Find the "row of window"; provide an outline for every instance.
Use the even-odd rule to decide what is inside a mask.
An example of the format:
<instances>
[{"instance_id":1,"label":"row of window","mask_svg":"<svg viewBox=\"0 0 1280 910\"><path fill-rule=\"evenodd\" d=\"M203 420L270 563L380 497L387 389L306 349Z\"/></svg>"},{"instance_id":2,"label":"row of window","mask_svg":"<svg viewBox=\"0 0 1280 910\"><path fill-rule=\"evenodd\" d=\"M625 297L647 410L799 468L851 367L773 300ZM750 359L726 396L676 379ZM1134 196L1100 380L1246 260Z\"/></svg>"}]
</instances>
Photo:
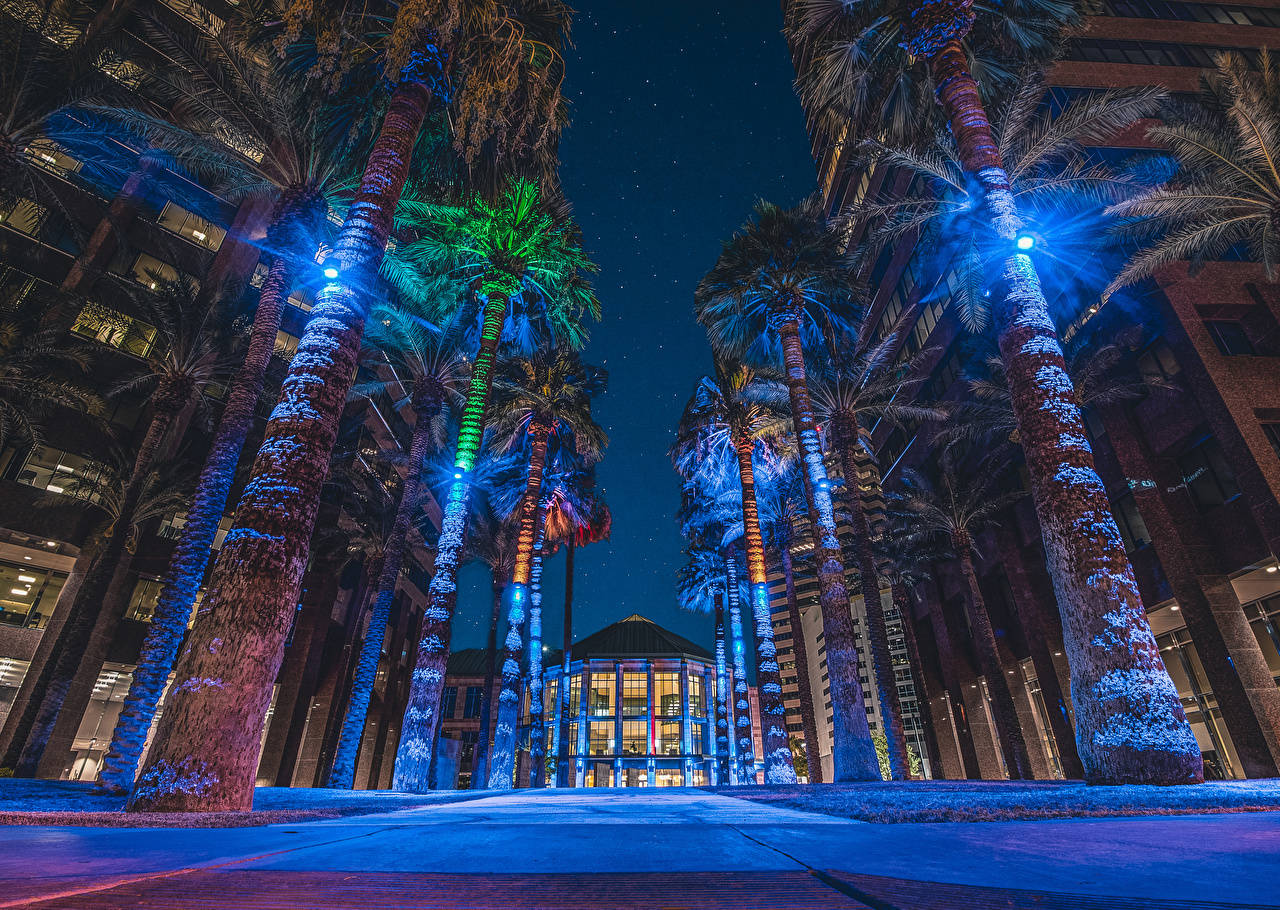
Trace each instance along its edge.
<instances>
[{"instance_id":1,"label":"row of window","mask_svg":"<svg viewBox=\"0 0 1280 910\"><path fill-rule=\"evenodd\" d=\"M1096 38L1073 39L1068 45L1064 59L1078 61L1180 67L1213 68L1215 55L1228 51L1236 51L1256 65L1258 52L1254 49Z\"/></svg>"},{"instance_id":2,"label":"row of window","mask_svg":"<svg viewBox=\"0 0 1280 910\"><path fill-rule=\"evenodd\" d=\"M1106 15L1129 18L1135 18L1280 28L1280 9L1257 6L1245 6L1190 2L1179 2L1175 0L1106 0L1101 11Z\"/></svg>"}]
</instances>

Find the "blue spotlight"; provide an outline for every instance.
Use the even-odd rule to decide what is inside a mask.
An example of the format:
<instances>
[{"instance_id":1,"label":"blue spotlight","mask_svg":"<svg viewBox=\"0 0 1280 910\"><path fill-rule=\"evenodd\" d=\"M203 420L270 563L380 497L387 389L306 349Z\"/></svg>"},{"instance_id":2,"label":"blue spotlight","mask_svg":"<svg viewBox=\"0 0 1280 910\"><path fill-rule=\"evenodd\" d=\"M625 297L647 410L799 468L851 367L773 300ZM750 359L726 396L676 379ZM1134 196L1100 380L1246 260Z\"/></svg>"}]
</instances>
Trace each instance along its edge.
<instances>
[{"instance_id":1,"label":"blue spotlight","mask_svg":"<svg viewBox=\"0 0 1280 910\"><path fill-rule=\"evenodd\" d=\"M459 480L463 478L463 474L460 472L455 472L454 476L453 474L455 480Z\"/></svg>"},{"instance_id":2,"label":"blue spotlight","mask_svg":"<svg viewBox=\"0 0 1280 910\"><path fill-rule=\"evenodd\" d=\"M326 266L323 270L323 274L326 279L336 279L339 275L339 270L333 266Z\"/></svg>"},{"instance_id":3,"label":"blue spotlight","mask_svg":"<svg viewBox=\"0 0 1280 910\"><path fill-rule=\"evenodd\" d=\"M1024 233L1016 237L1015 244L1018 250L1023 251L1029 251L1033 249L1036 243L1036 239L1032 234Z\"/></svg>"}]
</instances>

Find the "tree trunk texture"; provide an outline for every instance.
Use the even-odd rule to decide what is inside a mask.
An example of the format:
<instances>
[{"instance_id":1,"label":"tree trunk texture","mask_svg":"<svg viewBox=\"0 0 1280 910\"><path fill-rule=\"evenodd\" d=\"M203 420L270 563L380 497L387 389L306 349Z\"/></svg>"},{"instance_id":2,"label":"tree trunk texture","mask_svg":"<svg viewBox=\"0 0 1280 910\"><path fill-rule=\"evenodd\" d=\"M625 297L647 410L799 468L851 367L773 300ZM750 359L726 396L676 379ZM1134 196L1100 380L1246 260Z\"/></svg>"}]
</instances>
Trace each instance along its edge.
<instances>
[{"instance_id":1,"label":"tree trunk texture","mask_svg":"<svg viewBox=\"0 0 1280 910\"><path fill-rule=\"evenodd\" d=\"M415 422L410 444L408 470L403 484L395 518L383 547L383 563L366 633L360 647L351 694L344 717L328 785L332 788L349 789L353 787L356 764L383 648L387 625L407 547L408 534L421 500L419 490L424 462L432 448L431 424L443 401L432 399L415 408Z\"/></svg>"},{"instance_id":2,"label":"tree trunk texture","mask_svg":"<svg viewBox=\"0 0 1280 910\"><path fill-rule=\"evenodd\" d=\"M730 648L732 661L733 691L733 703L734 749L741 784L753 780L750 771L754 764L751 717L746 674L745 644L736 557L732 545L725 550L728 585Z\"/></svg>"},{"instance_id":3,"label":"tree trunk texture","mask_svg":"<svg viewBox=\"0 0 1280 910\"><path fill-rule=\"evenodd\" d=\"M729 785L731 778L729 769L730 761L730 741L728 711L728 689L729 671L726 652L726 632L723 597L718 591L715 596L715 646L716 668L715 719L716 730L715 739L715 754L717 765L717 783L720 787Z\"/></svg>"},{"instance_id":4,"label":"tree trunk texture","mask_svg":"<svg viewBox=\"0 0 1280 910\"><path fill-rule=\"evenodd\" d=\"M490 738L492 711L492 693L497 677L497 639L503 595L508 583L495 577L493 584L491 618L485 654L485 670L479 719L479 734L473 756L473 770L469 789L486 789L488 784L488 773L491 750Z\"/></svg>"},{"instance_id":5,"label":"tree trunk texture","mask_svg":"<svg viewBox=\"0 0 1280 910\"><path fill-rule=\"evenodd\" d=\"M407 176L411 155L432 98L425 86L405 81L395 88L379 135L368 158L360 187L335 244L334 258L345 275L321 290L286 378L248 484L214 568L202 618L195 627L178 662L177 676L144 768L128 805L134 811L248 810L252 803L258 742L300 586L323 485L347 394L354 377L367 303L367 283L372 284L389 238L393 215Z\"/></svg>"},{"instance_id":6,"label":"tree trunk texture","mask_svg":"<svg viewBox=\"0 0 1280 910\"><path fill-rule=\"evenodd\" d=\"M748 575L756 652L756 669L760 708L766 784L792 784L797 782L788 736L785 710L770 608L767 573L754 484L753 445L750 439L735 440L741 482Z\"/></svg>"},{"instance_id":7,"label":"tree trunk texture","mask_svg":"<svg viewBox=\"0 0 1280 910\"><path fill-rule=\"evenodd\" d=\"M546 763L545 716L542 653L543 646L542 619L542 594L541 579L543 570L545 539L545 521L535 543L531 566L528 663L528 682L530 694L530 760L531 766L530 787L541 788L546 785ZM540 504L545 517L546 500Z\"/></svg>"},{"instance_id":8,"label":"tree trunk texture","mask_svg":"<svg viewBox=\"0 0 1280 910\"><path fill-rule=\"evenodd\" d=\"M1007 773L1010 779L1034 779L1029 757L992 626L970 553L971 545L968 535L957 535L954 546L959 558L960 569L968 589L967 607L972 639L980 670L985 679L992 704L998 742L1003 755Z\"/></svg>"},{"instance_id":9,"label":"tree trunk texture","mask_svg":"<svg viewBox=\"0 0 1280 910\"><path fill-rule=\"evenodd\" d=\"M562 651L562 671L558 697L559 702L558 709L559 717L558 728L556 788L570 787L569 781L572 770L571 757L567 733L570 720L570 684L569 671L571 663L572 637L572 615L575 545L571 536L566 546L565 581Z\"/></svg>"},{"instance_id":10,"label":"tree trunk texture","mask_svg":"<svg viewBox=\"0 0 1280 910\"><path fill-rule=\"evenodd\" d=\"M1059 608L1063 611L1064 645L1071 669L1078 747L1087 782L1185 784L1203 781L1202 757L1176 692L1160 657L1102 482L1098 476L1056 332L1031 255L1013 251L1013 242L1021 226L1015 201L960 40L951 39L929 57L937 97L950 124L965 170L977 178L994 233L1011 248L992 294L999 344Z\"/></svg>"},{"instance_id":11,"label":"tree trunk texture","mask_svg":"<svg viewBox=\"0 0 1280 910\"><path fill-rule=\"evenodd\" d=\"M853 415L841 414L834 419L835 440L840 456L848 497L852 541L867 620L867 637L883 726L886 737L887 754L891 780L907 780L912 776L903 723L901 703L889 644L887 624L880 594L879 577L855 457L854 448L861 445L858 425Z\"/></svg>"},{"instance_id":12,"label":"tree trunk texture","mask_svg":"<svg viewBox=\"0 0 1280 910\"><path fill-rule=\"evenodd\" d=\"M1113 405L1104 415L1112 448L1126 477L1144 521L1152 532L1150 541L1172 590L1247 777L1256 778L1276 777L1280 770L1280 691L1227 574L1222 570L1204 522L1185 490L1181 471L1167 459L1158 458L1144 442L1128 405Z\"/></svg>"},{"instance_id":13,"label":"tree trunk texture","mask_svg":"<svg viewBox=\"0 0 1280 910\"><path fill-rule=\"evenodd\" d=\"M35 775L73 679L85 656L115 573L123 562L125 572L133 556L128 550L137 508L158 452L174 426L176 415L181 412L192 391L163 380L153 399L155 411L140 445L105 546L80 585L49 659L39 670L30 699L17 725L0 766L13 768L16 777L31 777Z\"/></svg>"},{"instance_id":14,"label":"tree trunk texture","mask_svg":"<svg viewBox=\"0 0 1280 910\"><path fill-rule=\"evenodd\" d=\"M1060 684L1050 647L1050 632L1043 621L1044 609L1030 580L1016 539L1012 531L1002 528L997 531L1001 544L1003 566L1014 595L1016 617L1020 623L1035 668L1050 731L1053 736L1064 778L1079 779L1085 774L1076 748L1074 731L1066 699Z\"/></svg>"},{"instance_id":15,"label":"tree trunk texture","mask_svg":"<svg viewBox=\"0 0 1280 910\"><path fill-rule=\"evenodd\" d=\"M434 745L440 722L439 711L451 641L451 626L457 600L457 570L465 538L472 479L469 475L476 463L485 426L494 365L509 302L505 296L495 293L486 300L479 350L472 369L455 458L455 480L450 488L444 512L426 610L397 753L392 789L413 792L426 792L430 787Z\"/></svg>"},{"instance_id":16,"label":"tree trunk texture","mask_svg":"<svg viewBox=\"0 0 1280 910\"><path fill-rule=\"evenodd\" d=\"M793 656L796 669L804 743L809 783L823 783L820 743L817 731L815 707L810 683L807 647L794 582L794 571L789 541L785 541L778 547L784 576L788 612L792 630Z\"/></svg>"},{"instance_id":17,"label":"tree trunk texture","mask_svg":"<svg viewBox=\"0 0 1280 910\"><path fill-rule=\"evenodd\" d=\"M231 384L219 425L196 487L186 521L175 546L157 605L139 656L138 663L113 734L101 774L102 787L115 792L126 792L132 788L144 746L191 615L193 605L207 568L216 534L224 513L246 439L252 428L285 305L291 286L293 270L287 258L274 258L263 283L244 362Z\"/></svg>"},{"instance_id":18,"label":"tree trunk texture","mask_svg":"<svg viewBox=\"0 0 1280 910\"><path fill-rule=\"evenodd\" d=\"M858 674L858 656L829 483L810 398L797 318L790 314L778 324L796 436L804 468L801 472L808 506L820 595L820 602L833 711L832 749L834 782L880 779L879 762L866 717L865 701Z\"/></svg>"}]
</instances>

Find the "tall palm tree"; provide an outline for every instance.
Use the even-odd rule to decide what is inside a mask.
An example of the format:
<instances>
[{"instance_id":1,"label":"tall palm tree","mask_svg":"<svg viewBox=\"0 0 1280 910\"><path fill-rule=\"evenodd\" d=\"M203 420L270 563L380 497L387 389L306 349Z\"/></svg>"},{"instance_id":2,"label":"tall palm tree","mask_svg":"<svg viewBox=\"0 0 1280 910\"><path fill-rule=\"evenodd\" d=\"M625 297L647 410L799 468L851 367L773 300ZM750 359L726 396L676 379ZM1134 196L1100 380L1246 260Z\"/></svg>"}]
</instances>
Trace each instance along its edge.
<instances>
[{"instance_id":1,"label":"tall palm tree","mask_svg":"<svg viewBox=\"0 0 1280 910\"><path fill-rule=\"evenodd\" d=\"M999 654L994 632L978 580L973 559L976 546L975 535L999 513L1024 495L1024 491L999 492L999 482L1009 474L994 463L979 464L962 474L955 455L946 455L940 461L938 486L934 486L922 475L912 471L904 472L901 480L902 490L894 499L915 534L926 539L940 540L948 547L959 565L968 590L967 607L974 646L992 703L998 738L1009 777L1013 779L1031 779L1033 775L1026 745Z\"/></svg>"},{"instance_id":2,"label":"tall palm tree","mask_svg":"<svg viewBox=\"0 0 1280 910\"><path fill-rule=\"evenodd\" d=\"M755 216L725 244L716 266L702 279L695 296L696 311L718 356L759 358L775 366L781 354L803 470L802 474L813 536L834 717L833 752L835 780L879 780L879 766L867 721L857 667L857 653L830 488L808 388L804 351L806 342L813 345L827 328L853 316L853 260L846 252L843 226L825 216L822 200L814 195L790 211L762 201L756 205Z\"/></svg>"},{"instance_id":3,"label":"tall palm tree","mask_svg":"<svg viewBox=\"0 0 1280 910\"><path fill-rule=\"evenodd\" d=\"M1280 198L1280 174L1275 163L1280 156L1280 65L1268 49L1262 48L1256 69L1240 52L1226 52L1215 55L1216 70L1203 76L1197 104L1178 104L1164 120L1148 128L1146 139L1170 151L1178 168L1169 181L1138 197L1120 201L1108 211L1127 220L1122 232L1147 242L1107 287L1107 294L1182 260L1190 261L1193 269L1237 246L1247 249L1250 259L1262 264L1268 280L1275 281L1275 267L1280 255L1276 232Z\"/></svg>"},{"instance_id":4,"label":"tall palm tree","mask_svg":"<svg viewBox=\"0 0 1280 910\"><path fill-rule=\"evenodd\" d=\"M75 673L90 642L96 619L113 576L132 561L128 533L149 477L166 443L182 434L192 409L203 400L204 389L224 378L227 371L225 334L217 311L202 302L193 281L158 283L153 293L139 292L134 301L148 323L156 326L157 336L152 355L140 364L138 372L115 390L118 396L150 392L151 415L134 459L106 545L76 592L50 657L40 668L29 690L32 694L21 715L12 727L8 748L0 766L12 767L18 776L35 775Z\"/></svg>"},{"instance_id":5,"label":"tall palm tree","mask_svg":"<svg viewBox=\"0 0 1280 910\"><path fill-rule=\"evenodd\" d=\"M485 430L495 363L513 299L540 315L544 342L553 338L568 349L584 344L583 317L598 317L598 303L583 275L595 269L580 248L577 230L564 205L546 198L535 182L511 180L497 205L474 195L460 205L424 205L418 216L424 237L397 252L397 259L409 266L398 274L448 274L476 280L483 305L479 350L473 364L455 456L455 480L445 503L440 546L429 592L428 622L421 640L398 751L394 787L400 790L423 790L429 785L430 756L434 741L447 652L443 647L456 600L456 563L465 535L465 515L471 487L470 478Z\"/></svg>"},{"instance_id":6,"label":"tall palm tree","mask_svg":"<svg viewBox=\"0 0 1280 910\"><path fill-rule=\"evenodd\" d=\"M801 480L792 460L779 459L772 469L756 486L760 517L761 532L767 552L774 554L784 580L784 588L792 634L792 656L796 673L808 782L822 783L823 779L815 711L808 669L809 663L795 583L795 569L792 548L795 543L795 528L805 513Z\"/></svg>"},{"instance_id":7,"label":"tall palm tree","mask_svg":"<svg viewBox=\"0 0 1280 910\"><path fill-rule=\"evenodd\" d=\"M741 492L742 539L746 552L749 597L754 622L757 676L762 721L766 783L796 783L787 732L776 646L773 635L764 544L756 492L755 457L762 444L783 433L785 420L779 409L787 393L779 384L759 376L748 366L731 367L717 360L714 375L702 377L685 410L677 436L684 442L677 469L684 465L687 481L697 472L697 466L713 453L734 456Z\"/></svg>"},{"instance_id":8,"label":"tall palm tree","mask_svg":"<svg viewBox=\"0 0 1280 910\"><path fill-rule=\"evenodd\" d=\"M996 256L992 294L1001 353L1011 385L1036 508L1063 619L1077 715L1077 738L1088 781L1102 783L1195 783L1204 778L1200 753L1151 632L1127 556L1096 469L1037 270L1033 238L1024 234L1021 215L966 47L980 64L978 71L991 88L1008 61L1047 59L1066 28L1080 24L1084 3L1032 0L1022 4L976 5L970 0L804 0L788 28L795 40L808 43L811 68L803 77L812 103L854 109L858 122L866 122L866 98L878 99L893 86L866 84L884 74L915 74L914 82L930 82L955 140L964 174L976 183Z\"/></svg>"},{"instance_id":9,"label":"tall palm tree","mask_svg":"<svg viewBox=\"0 0 1280 910\"><path fill-rule=\"evenodd\" d=\"M408 540L408 532L423 499L422 473L429 455L444 445L444 417L447 406L455 403L466 371L457 351L457 333L433 325L404 304L397 306L382 304L371 309L365 339L367 350L378 352L380 363L369 364L377 378L356 385L354 393L370 397L381 392L394 392L412 410L414 421L407 456L407 472L400 489L395 519L384 547L381 571L367 631L359 653L351 693L328 782L329 786L349 790L353 783L356 762L385 635Z\"/></svg>"},{"instance_id":10,"label":"tall palm tree","mask_svg":"<svg viewBox=\"0 0 1280 910\"><path fill-rule=\"evenodd\" d=\"M412 4L395 10L382 64L393 92L326 270L327 277L291 364L282 392L209 585L207 617L197 626L179 663L176 682L129 806L134 810L247 809L251 802L255 768L252 744L257 744L305 563L328 459L355 369L370 288L390 238L393 216L409 172L414 145L443 80L458 76L454 98L487 99L480 111L509 113L529 76L542 69L525 63L529 30L516 28L508 6L482 0L459 0L436 5L427 13ZM361 30L332 29L333 22L351 18L358 27L368 5L335 11L330 4L298 1L290 6L286 19L295 38L312 15L331 28L316 31L334 38ZM553 48L564 39L567 11L558 9L538 18L534 28L547 27ZM461 55L480 55L465 76L452 70ZM538 107L534 92L523 92L526 107ZM548 90L558 98L558 84Z\"/></svg>"},{"instance_id":11,"label":"tall palm tree","mask_svg":"<svg viewBox=\"0 0 1280 910\"><path fill-rule=\"evenodd\" d=\"M901 332L914 318L914 310L908 310L890 332L877 339L875 326L863 319L829 331L824 339L825 348L821 366L811 384L813 405L839 459L845 482L853 552L851 561L857 565L867 624L867 634L892 780L909 779L910 767L894 666L892 662L873 546L874 537L859 471L859 450L875 459L861 434L881 418L893 422L926 420L940 416L938 409L913 402L910 394L924 376L922 361L935 352L927 348L901 362L893 360Z\"/></svg>"},{"instance_id":12,"label":"tall palm tree","mask_svg":"<svg viewBox=\"0 0 1280 910\"><path fill-rule=\"evenodd\" d=\"M685 610L714 616L716 671L716 687L714 712L717 783L722 786L727 785L731 778L729 767L730 753L728 682L731 672L727 663L725 609L728 585L726 567L722 550L718 547L695 543L686 548L686 562L679 568L676 581L678 602Z\"/></svg>"},{"instance_id":13,"label":"tall palm tree","mask_svg":"<svg viewBox=\"0 0 1280 910\"><path fill-rule=\"evenodd\" d=\"M562 644L562 668L557 707L559 735L556 744L556 788L568 787L571 774L571 746L565 733L571 720L568 679L572 658L575 555L577 547L607 540L611 533L612 515L601 490L596 488L593 469L568 471L559 479L545 519L548 536L564 542L566 552Z\"/></svg>"},{"instance_id":14,"label":"tall palm tree","mask_svg":"<svg viewBox=\"0 0 1280 910\"><path fill-rule=\"evenodd\" d=\"M583 364L575 353L563 350L543 351L530 358L517 358L501 363L493 389L495 444L508 450L527 447L527 481L519 505L518 553L507 597L508 628L503 667L503 681L489 780L489 789L510 789L513 779L521 681L520 667L528 593L535 545L543 536L544 503L543 478L550 443L569 449L582 461L592 465L602 456L608 438L591 416L591 403L606 387L607 375L602 368Z\"/></svg>"}]
</instances>

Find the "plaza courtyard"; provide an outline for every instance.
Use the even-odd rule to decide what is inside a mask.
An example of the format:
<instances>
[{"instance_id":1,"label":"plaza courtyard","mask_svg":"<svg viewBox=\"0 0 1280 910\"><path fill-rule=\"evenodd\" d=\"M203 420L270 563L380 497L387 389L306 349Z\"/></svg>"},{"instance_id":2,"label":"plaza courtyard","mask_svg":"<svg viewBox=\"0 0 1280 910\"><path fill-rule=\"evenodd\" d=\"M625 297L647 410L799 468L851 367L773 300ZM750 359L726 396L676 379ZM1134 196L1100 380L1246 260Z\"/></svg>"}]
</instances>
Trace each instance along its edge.
<instances>
[{"instance_id":1,"label":"plaza courtyard","mask_svg":"<svg viewBox=\"0 0 1280 910\"><path fill-rule=\"evenodd\" d=\"M82 908L381 908L872 908L894 910L925 908L1221 908L1278 906L1274 871L1280 867L1280 812L1262 812L963 823L870 823L688 788L441 793L419 798L430 803L404 809L405 794L383 794L388 811L320 820L221 828L0 827L0 908ZM1013 796L1037 787L1011 784L987 787ZM957 801L969 801L981 785L958 785ZM1253 802L1276 803L1274 787L1263 787ZM1182 797L1176 790L1163 789L1169 807ZM317 792L315 806L334 800Z\"/></svg>"}]
</instances>

